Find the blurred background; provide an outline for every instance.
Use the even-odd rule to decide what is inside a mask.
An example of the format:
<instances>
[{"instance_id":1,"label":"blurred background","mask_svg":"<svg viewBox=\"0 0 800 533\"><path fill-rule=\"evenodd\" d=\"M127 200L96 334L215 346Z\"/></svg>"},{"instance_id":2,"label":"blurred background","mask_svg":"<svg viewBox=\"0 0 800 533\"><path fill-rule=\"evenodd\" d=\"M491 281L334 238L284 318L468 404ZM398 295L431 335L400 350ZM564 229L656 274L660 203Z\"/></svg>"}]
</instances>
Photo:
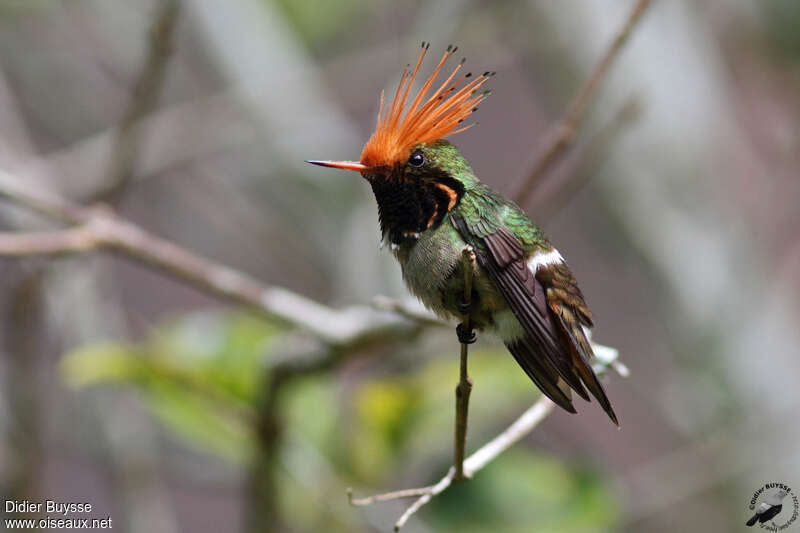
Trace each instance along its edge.
<instances>
[{"instance_id":1,"label":"blurred background","mask_svg":"<svg viewBox=\"0 0 800 533\"><path fill-rule=\"evenodd\" d=\"M800 356L800 3L792 0L710 2L654 1L603 84L572 149L523 204L568 259L596 316L595 340L618 349L632 376L608 375L607 388L623 426L618 432L596 405L578 402L579 416L556 411L519 444L474 477L436 498L406 524L405 531L648 532L743 530L752 492L770 480L800 486ZM550 131L628 14L633 2L470 0L404 2L257 0L214 1L2 0L0 4L0 170L77 203L103 202L154 234L338 311L350 321L378 314L370 307L376 294L407 300L397 265L378 245L377 211L369 188L356 174L312 168L305 159L356 159L374 124L380 89L393 90L403 65L415 59L420 40L432 41L432 58L454 42L476 71L496 70L491 96L475 115L480 125L453 138L483 181L509 195L525 178ZM114 530L127 532L308 531L388 531L408 502L349 508L346 487L358 495L434 483L450 466L458 346L451 328L425 327L381 314L398 328L368 341L345 345L221 300L121 257L99 252L51 257L0 258L0 489L4 500L91 502L93 517L112 516ZM539 396L502 346L483 336L470 352L470 372L475 382L471 405L469 451L499 433ZM0 225L5 233L59 228L58 224L0 198Z\"/></svg>"}]
</instances>

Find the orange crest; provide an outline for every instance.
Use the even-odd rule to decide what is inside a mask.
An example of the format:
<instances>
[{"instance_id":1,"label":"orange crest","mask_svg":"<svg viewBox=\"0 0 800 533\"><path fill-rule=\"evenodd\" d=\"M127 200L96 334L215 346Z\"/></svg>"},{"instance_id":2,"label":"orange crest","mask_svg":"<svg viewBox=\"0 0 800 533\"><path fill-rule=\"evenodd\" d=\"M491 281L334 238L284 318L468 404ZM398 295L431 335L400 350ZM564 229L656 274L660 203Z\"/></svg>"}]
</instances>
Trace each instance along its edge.
<instances>
[{"instance_id":1,"label":"orange crest","mask_svg":"<svg viewBox=\"0 0 800 533\"><path fill-rule=\"evenodd\" d=\"M458 64L450 75L426 101L422 103L444 64L458 49L449 45L439 63L406 110L406 103L413 83L430 44L423 42L414 71L409 70L409 64L404 68L389 111L383 116L384 93L381 93L376 129L362 150L360 162L368 167L390 166L408 159L412 147L421 143L428 143L465 130L472 126L459 127L463 120L475 110L477 105L489 95L490 91L478 93L477 88L484 84L495 72L485 72L457 90L459 84L471 77L471 72L452 82L465 60Z\"/></svg>"}]
</instances>

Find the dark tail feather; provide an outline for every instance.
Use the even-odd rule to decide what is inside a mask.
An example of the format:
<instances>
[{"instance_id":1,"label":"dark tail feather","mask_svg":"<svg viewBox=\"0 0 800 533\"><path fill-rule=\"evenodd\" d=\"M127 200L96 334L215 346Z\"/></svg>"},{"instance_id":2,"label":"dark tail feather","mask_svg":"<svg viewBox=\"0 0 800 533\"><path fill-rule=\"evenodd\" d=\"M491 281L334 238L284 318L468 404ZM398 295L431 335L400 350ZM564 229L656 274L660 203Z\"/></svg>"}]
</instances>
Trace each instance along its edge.
<instances>
[{"instance_id":1,"label":"dark tail feather","mask_svg":"<svg viewBox=\"0 0 800 533\"><path fill-rule=\"evenodd\" d=\"M569 396L558 385L560 379L557 372L551 367L545 358L538 356L529 339L524 338L505 344L518 363L532 380L546 396L563 409L574 414L576 411Z\"/></svg>"},{"instance_id":2,"label":"dark tail feather","mask_svg":"<svg viewBox=\"0 0 800 533\"><path fill-rule=\"evenodd\" d=\"M562 309L553 309L553 314L555 315L572 356L572 368L578 374L585 385L596 399L612 421L619 427L619 422L603 387L592 368L590 362L593 352L580 324L570 312Z\"/></svg>"},{"instance_id":3,"label":"dark tail feather","mask_svg":"<svg viewBox=\"0 0 800 533\"><path fill-rule=\"evenodd\" d=\"M760 515L756 514L746 522L746 525L751 527L755 525L758 520L759 516Z\"/></svg>"}]
</instances>

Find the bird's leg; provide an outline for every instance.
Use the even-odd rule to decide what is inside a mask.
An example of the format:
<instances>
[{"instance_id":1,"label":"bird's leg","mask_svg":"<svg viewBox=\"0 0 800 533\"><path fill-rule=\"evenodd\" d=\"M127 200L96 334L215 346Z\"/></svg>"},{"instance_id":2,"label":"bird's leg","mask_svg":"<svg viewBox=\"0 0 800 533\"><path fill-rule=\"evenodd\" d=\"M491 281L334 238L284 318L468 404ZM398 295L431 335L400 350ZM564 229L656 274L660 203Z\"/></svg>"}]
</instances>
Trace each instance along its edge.
<instances>
[{"instance_id":1,"label":"bird's leg","mask_svg":"<svg viewBox=\"0 0 800 533\"><path fill-rule=\"evenodd\" d=\"M472 246L467 246L462 253L462 259L464 263L464 293L460 308L464 320L457 326L456 333L461 344L460 359L460 376L456 391L456 410L454 456L454 482L465 480L463 465L466 447L466 439L469 399L472 388L472 383L467 370L468 346L476 341L476 336L472 327L470 314L471 308L472 284L476 258Z\"/></svg>"}]
</instances>

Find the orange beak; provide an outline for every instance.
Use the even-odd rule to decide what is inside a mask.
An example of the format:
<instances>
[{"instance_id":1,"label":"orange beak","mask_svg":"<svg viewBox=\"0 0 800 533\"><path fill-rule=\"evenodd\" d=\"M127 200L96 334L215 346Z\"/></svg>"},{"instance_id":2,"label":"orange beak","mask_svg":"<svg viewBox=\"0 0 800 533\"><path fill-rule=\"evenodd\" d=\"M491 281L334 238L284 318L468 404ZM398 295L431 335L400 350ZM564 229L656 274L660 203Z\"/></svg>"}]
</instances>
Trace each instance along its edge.
<instances>
[{"instance_id":1,"label":"orange beak","mask_svg":"<svg viewBox=\"0 0 800 533\"><path fill-rule=\"evenodd\" d=\"M361 172L367 170L367 166L355 161L337 161L315 160L309 160L308 163L320 166Z\"/></svg>"}]
</instances>

